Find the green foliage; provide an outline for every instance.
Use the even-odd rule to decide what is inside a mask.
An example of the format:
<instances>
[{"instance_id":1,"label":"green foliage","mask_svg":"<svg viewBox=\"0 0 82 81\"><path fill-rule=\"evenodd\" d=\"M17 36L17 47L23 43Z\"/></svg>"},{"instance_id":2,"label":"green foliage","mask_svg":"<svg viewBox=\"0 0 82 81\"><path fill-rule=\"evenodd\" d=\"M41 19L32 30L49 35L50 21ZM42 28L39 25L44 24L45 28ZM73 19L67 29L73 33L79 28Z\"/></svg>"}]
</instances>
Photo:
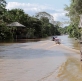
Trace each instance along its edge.
<instances>
[{"instance_id":1,"label":"green foliage","mask_svg":"<svg viewBox=\"0 0 82 81\"><path fill-rule=\"evenodd\" d=\"M5 8L6 6L6 1L4 0L0 0L0 19L1 21L3 17L6 10Z\"/></svg>"},{"instance_id":2,"label":"green foliage","mask_svg":"<svg viewBox=\"0 0 82 81\"><path fill-rule=\"evenodd\" d=\"M0 25L0 39L4 40L7 39L12 39L12 32L9 31L11 30L7 27L6 26L6 25L3 21Z\"/></svg>"},{"instance_id":3,"label":"green foliage","mask_svg":"<svg viewBox=\"0 0 82 81\"><path fill-rule=\"evenodd\" d=\"M59 27L58 30L60 33L61 34L67 34L66 27L62 28L63 27Z\"/></svg>"},{"instance_id":4,"label":"green foliage","mask_svg":"<svg viewBox=\"0 0 82 81\"><path fill-rule=\"evenodd\" d=\"M80 16L78 15L82 14L82 7L81 3L82 5L82 0L71 0L70 5L68 7L66 4L65 10L69 13L65 14L69 17L71 22L68 28L68 32L70 36L70 37L74 37L79 38L80 36L80 31L78 27L79 23Z\"/></svg>"},{"instance_id":5,"label":"green foliage","mask_svg":"<svg viewBox=\"0 0 82 81\"><path fill-rule=\"evenodd\" d=\"M59 35L61 34L59 30L58 31L59 26L57 25L55 26L49 21L53 20L53 17L49 14L45 12L42 12L38 14L37 15L36 17L32 17L27 14L21 9L17 9L7 10L5 9L6 5L6 1L4 0L0 0L0 11L1 9L0 14L0 39L3 40L9 39L22 38L39 38L55 35ZM7 24L9 24L13 22L18 22L26 26L27 27L23 28L19 27L20 28L14 27L7 27Z\"/></svg>"}]
</instances>

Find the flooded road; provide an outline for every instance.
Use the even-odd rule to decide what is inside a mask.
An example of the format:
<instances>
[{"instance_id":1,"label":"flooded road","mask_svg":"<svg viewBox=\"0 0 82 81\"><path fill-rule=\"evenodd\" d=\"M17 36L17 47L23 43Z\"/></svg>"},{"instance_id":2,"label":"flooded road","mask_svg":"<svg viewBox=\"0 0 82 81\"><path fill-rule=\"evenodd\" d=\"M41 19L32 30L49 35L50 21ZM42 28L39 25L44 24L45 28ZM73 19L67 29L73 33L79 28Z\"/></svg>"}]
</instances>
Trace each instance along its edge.
<instances>
[{"instance_id":1,"label":"flooded road","mask_svg":"<svg viewBox=\"0 0 82 81\"><path fill-rule=\"evenodd\" d=\"M54 43L56 42L49 40L40 41L35 42L21 43L11 43L1 44L0 49L0 81L82 81L82 76L81 78L82 73L80 59L79 51L74 49L72 49L62 44L60 45Z\"/></svg>"}]
</instances>

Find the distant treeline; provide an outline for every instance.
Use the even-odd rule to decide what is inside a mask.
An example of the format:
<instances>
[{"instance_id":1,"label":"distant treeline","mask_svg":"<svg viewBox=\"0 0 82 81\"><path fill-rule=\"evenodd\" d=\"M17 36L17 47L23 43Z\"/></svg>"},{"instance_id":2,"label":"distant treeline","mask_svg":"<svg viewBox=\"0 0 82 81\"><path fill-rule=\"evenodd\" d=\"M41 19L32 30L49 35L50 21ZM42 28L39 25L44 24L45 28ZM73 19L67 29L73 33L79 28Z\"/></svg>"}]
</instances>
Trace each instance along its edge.
<instances>
[{"instance_id":1,"label":"distant treeline","mask_svg":"<svg viewBox=\"0 0 82 81\"><path fill-rule=\"evenodd\" d=\"M1 0L0 3L0 40L11 39L15 39L16 37L19 38L41 38L54 35L59 35L64 33L68 33L65 31L67 29L63 28L62 28L57 25L52 25L54 24L50 23L48 18L43 16L42 16L39 18L30 16L27 14L21 9L17 9L7 10L6 8L6 4L7 4L5 0ZM7 24L9 24L13 22L18 22L24 25L26 27L8 27Z\"/></svg>"}]
</instances>

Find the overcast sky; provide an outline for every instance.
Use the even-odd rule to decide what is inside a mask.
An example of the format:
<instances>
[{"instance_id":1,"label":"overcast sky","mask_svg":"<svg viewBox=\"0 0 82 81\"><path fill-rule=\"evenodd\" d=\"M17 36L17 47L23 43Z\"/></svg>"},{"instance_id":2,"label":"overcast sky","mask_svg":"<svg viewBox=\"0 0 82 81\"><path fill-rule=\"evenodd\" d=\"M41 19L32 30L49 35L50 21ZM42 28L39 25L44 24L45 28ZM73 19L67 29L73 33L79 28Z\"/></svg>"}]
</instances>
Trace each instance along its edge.
<instances>
[{"instance_id":1,"label":"overcast sky","mask_svg":"<svg viewBox=\"0 0 82 81\"><path fill-rule=\"evenodd\" d=\"M26 13L32 16L32 15L36 15L34 14L38 12L43 12L44 11L52 15L53 16L55 21L66 21L64 20L68 19L65 15L66 11L64 11L65 4L68 5L70 4L70 0L11 0L13 1L9 0L6 0L7 4L6 8L8 9L19 8L23 9L25 12Z\"/></svg>"}]
</instances>

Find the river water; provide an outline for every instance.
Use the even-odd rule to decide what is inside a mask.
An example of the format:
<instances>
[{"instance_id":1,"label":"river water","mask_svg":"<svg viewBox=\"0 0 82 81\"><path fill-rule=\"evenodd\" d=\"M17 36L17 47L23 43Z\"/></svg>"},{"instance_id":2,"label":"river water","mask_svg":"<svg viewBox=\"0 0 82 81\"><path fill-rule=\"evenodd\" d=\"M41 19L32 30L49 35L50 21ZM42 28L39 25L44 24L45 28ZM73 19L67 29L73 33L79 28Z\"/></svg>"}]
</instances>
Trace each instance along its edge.
<instances>
[{"instance_id":1,"label":"river water","mask_svg":"<svg viewBox=\"0 0 82 81\"><path fill-rule=\"evenodd\" d=\"M77 40L74 38L69 38L69 36L67 35L61 35L63 36L59 36L57 37L61 39L61 43L64 44L64 45L77 50L80 50L80 45L78 41L79 40Z\"/></svg>"},{"instance_id":2,"label":"river water","mask_svg":"<svg viewBox=\"0 0 82 81\"><path fill-rule=\"evenodd\" d=\"M54 81L55 71L58 71L55 69L58 69L63 62L65 62L63 66L62 64L62 68L60 68L59 74L56 76L58 77L56 81L82 81L82 77L79 75L82 75L81 71L79 69L79 65L80 65L78 60L70 56L72 55L74 56L79 54L76 53L75 55L75 52L69 51L71 49L66 48L61 45L60 46L58 45L55 46L54 42L52 41L52 37L49 37L45 39L29 40L18 40L7 43L5 42L0 43L0 81ZM76 50L79 50L80 47L78 41L73 38L69 38L68 35L57 36L61 39L61 44L62 44L70 48L72 48ZM46 79L48 78L49 80Z\"/></svg>"},{"instance_id":3,"label":"river water","mask_svg":"<svg viewBox=\"0 0 82 81\"><path fill-rule=\"evenodd\" d=\"M62 35L57 37L60 38L61 42L61 44L62 44L71 48L78 50L80 50L80 45L78 41L79 40L77 40L74 38L69 38L69 36L67 35ZM52 40L52 37L47 37L49 38L37 39L23 39L11 41L4 41L0 42L0 46L4 46L18 43L30 43L28 42L32 43L35 42L48 40Z\"/></svg>"}]
</instances>

